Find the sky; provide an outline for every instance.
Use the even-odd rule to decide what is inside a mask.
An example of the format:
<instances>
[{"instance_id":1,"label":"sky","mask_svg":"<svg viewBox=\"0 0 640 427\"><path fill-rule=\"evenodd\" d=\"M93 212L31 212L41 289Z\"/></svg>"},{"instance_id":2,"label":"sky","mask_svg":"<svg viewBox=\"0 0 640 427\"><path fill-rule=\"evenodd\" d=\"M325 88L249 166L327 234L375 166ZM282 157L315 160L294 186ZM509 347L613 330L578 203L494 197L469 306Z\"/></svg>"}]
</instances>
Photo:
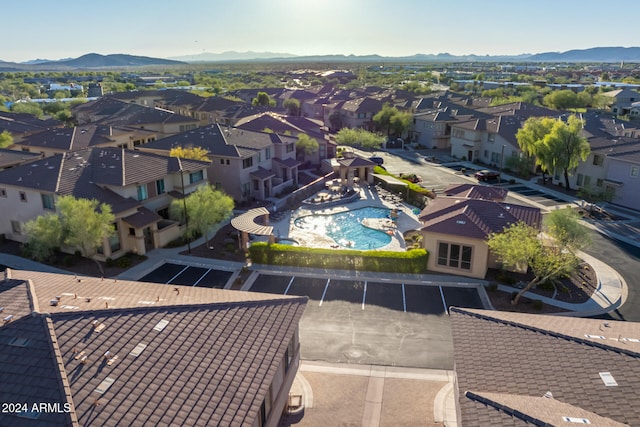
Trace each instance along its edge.
<instances>
[{"instance_id":1,"label":"sky","mask_svg":"<svg viewBox=\"0 0 640 427\"><path fill-rule=\"evenodd\" d=\"M190 0L186 2L163 0L113 0L98 2L82 0L27 0L15 1L3 0L2 5L3 24L0 39L0 61L20 62L40 58L53 60L77 57L88 53L111 54L120 53L162 58L230 51L278 52L299 55L318 55L339 54L399 56L446 53L457 55L516 55L610 46L640 46L640 39L635 39L640 2L632 1L618 2L610 12L602 0L455 0Z\"/></svg>"}]
</instances>

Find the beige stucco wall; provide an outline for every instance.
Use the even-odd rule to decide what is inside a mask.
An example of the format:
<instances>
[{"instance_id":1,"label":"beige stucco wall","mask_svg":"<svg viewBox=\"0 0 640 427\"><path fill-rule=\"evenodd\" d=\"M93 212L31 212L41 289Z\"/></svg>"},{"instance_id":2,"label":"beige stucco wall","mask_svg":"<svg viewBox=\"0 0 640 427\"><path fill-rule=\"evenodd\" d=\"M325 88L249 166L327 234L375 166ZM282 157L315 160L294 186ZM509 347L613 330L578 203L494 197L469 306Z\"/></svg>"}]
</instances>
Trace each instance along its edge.
<instances>
[{"instance_id":1,"label":"beige stucco wall","mask_svg":"<svg viewBox=\"0 0 640 427\"><path fill-rule=\"evenodd\" d=\"M477 278L484 278L486 274L488 266L489 252L487 244L484 240L463 238L464 237L435 233L423 232L423 244L429 253L428 262L427 267L429 271L436 272L460 275ZM439 242L463 245L472 247L472 257L470 270L439 265L437 264L438 258L438 244Z\"/></svg>"}]
</instances>

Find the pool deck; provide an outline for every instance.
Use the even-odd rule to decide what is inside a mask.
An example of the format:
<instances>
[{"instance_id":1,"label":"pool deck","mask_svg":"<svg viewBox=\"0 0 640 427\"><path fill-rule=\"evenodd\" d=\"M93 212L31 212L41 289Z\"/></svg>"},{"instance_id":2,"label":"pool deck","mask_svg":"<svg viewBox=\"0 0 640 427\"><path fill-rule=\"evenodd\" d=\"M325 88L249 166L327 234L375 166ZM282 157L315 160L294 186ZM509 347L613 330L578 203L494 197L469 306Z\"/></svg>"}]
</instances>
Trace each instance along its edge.
<instances>
[{"instance_id":1,"label":"pool deck","mask_svg":"<svg viewBox=\"0 0 640 427\"><path fill-rule=\"evenodd\" d=\"M395 222L396 226L390 243L376 250L383 250L402 251L406 249L406 245L402 236L405 231L418 229L421 225L413 211L415 207L385 199L380 196L374 187L356 187L361 196L359 200L342 205L329 207L325 209L310 209L302 207L288 213L276 222L271 221L276 237L294 239L302 246L339 249L348 249L341 246L335 248L337 242L325 235L299 229L294 224L295 219L302 216L316 214L332 214L367 207L382 207L392 209L396 209L401 212Z\"/></svg>"}]
</instances>

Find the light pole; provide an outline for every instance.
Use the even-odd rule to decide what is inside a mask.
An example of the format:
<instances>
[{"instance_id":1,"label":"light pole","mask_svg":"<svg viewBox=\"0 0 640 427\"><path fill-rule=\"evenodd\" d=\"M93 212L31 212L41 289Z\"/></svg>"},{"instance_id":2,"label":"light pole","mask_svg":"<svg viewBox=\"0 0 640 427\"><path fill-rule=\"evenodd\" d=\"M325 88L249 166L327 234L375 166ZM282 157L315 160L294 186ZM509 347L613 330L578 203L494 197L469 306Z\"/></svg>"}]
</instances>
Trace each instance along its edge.
<instances>
[{"instance_id":1,"label":"light pole","mask_svg":"<svg viewBox=\"0 0 640 427\"><path fill-rule=\"evenodd\" d=\"M191 254L191 249L190 240L188 236L188 217L187 210L186 197L184 183L183 170L181 166L180 171L182 192L183 206L184 213L185 219L185 235L187 235L188 254Z\"/></svg>"}]
</instances>

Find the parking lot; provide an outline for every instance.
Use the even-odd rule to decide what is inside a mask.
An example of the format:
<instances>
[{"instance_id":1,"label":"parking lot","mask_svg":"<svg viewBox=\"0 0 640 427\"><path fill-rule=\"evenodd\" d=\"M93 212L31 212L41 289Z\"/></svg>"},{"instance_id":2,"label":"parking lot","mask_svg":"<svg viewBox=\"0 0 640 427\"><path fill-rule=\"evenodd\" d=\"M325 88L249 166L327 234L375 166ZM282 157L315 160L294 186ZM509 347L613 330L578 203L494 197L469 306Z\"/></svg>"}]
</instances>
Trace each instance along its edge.
<instances>
[{"instance_id":1,"label":"parking lot","mask_svg":"<svg viewBox=\"0 0 640 427\"><path fill-rule=\"evenodd\" d=\"M452 369L452 346L448 307L454 306L474 308L484 308L477 287L450 283L415 282L405 283L396 281L370 280L282 275L259 273L250 287L251 291L290 295L307 296L309 301L300 325L300 333L302 358L306 360L320 360L335 363L339 362L440 369Z\"/></svg>"},{"instance_id":2,"label":"parking lot","mask_svg":"<svg viewBox=\"0 0 640 427\"><path fill-rule=\"evenodd\" d=\"M325 361L335 363L340 362L438 369L452 369L453 351L448 308L452 306L475 308L484 308L478 288L473 285L452 282L406 281L391 280L382 275L377 275L373 278L359 278L281 274L254 272L243 288L249 291L285 295L307 296L309 300L300 324L301 353L303 359ZM199 265L193 266L167 262L138 280L142 281L178 285L229 289L237 271L228 271Z\"/></svg>"},{"instance_id":3,"label":"parking lot","mask_svg":"<svg viewBox=\"0 0 640 427\"><path fill-rule=\"evenodd\" d=\"M138 281L179 285L206 287L209 288L224 288L234 272L201 267L176 264L172 263L165 263L150 273L139 279Z\"/></svg>"}]
</instances>

